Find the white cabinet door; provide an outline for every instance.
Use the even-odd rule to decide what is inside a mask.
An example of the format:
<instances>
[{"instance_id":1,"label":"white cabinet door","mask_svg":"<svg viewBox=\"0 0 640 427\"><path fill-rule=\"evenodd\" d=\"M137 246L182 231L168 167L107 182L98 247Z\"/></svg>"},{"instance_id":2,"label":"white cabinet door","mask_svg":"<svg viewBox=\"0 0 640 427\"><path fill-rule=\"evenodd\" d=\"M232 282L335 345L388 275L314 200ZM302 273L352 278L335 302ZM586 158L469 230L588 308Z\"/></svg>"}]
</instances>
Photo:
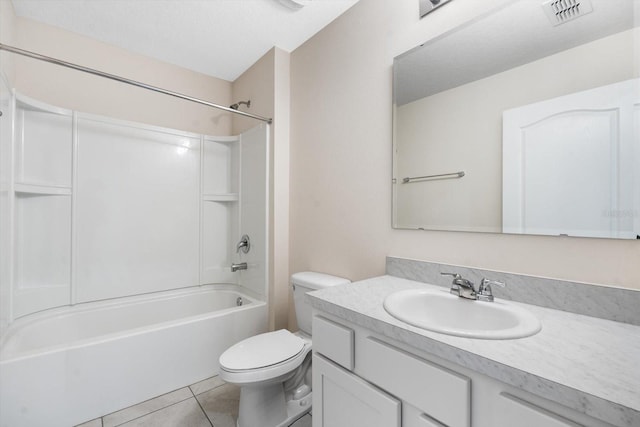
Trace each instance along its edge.
<instances>
[{"instance_id":1,"label":"white cabinet door","mask_svg":"<svg viewBox=\"0 0 640 427\"><path fill-rule=\"evenodd\" d=\"M425 414L423 414L418 417L418 424L422 427L447 427L444 425Z\"/></svg>"},{"instance_id":2,"label":"white cabinet door","mask_svg":"<svg viewBox=\"0 0 640 427\"><path fill-rule=\"evenodd\" d=\"M471 427L471 380L463 375L417 357L410 353L392 346L373 337L359 341L360 346L356 352L358 356L356 364L358 374L402 400L418 408L433 419L449 427Z\"/></svg>"},{"instance_id":3,"label":"white cabinet door","mask_svg":"<svg viewBox=\"0 0 640 427\"><path fill-rule=\"evenodd\" d=\"M313 358L313 427L400 427L401 405L399 401L347 371L339 367L320 355L314 353Z\"/></svg>"}]
</instances>

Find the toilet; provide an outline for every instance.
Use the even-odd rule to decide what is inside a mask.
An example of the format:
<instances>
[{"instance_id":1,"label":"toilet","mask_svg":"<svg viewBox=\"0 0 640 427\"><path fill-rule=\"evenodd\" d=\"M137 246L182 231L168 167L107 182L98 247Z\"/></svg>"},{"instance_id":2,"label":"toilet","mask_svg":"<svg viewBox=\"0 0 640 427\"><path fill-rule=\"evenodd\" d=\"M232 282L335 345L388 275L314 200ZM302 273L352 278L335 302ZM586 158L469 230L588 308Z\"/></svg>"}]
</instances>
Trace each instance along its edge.
<instances>
[{"instance_id":1,"label":"toilet","mask_svg":"<svg viewBox=\"0 0 640 427\"><path fill-rule=\"evenodd\" d=\"M223 380L240 386L240 403L237 427L285 427L311 409L311 341L312 308L304 299L306 292L351 282L347 279L316 272L299 272L291 276L296 317L300 331L292 333L285 329L260 334L241 341L227 349L219 358L220 367L219 376Z\"/></svg>"}]
</instances>

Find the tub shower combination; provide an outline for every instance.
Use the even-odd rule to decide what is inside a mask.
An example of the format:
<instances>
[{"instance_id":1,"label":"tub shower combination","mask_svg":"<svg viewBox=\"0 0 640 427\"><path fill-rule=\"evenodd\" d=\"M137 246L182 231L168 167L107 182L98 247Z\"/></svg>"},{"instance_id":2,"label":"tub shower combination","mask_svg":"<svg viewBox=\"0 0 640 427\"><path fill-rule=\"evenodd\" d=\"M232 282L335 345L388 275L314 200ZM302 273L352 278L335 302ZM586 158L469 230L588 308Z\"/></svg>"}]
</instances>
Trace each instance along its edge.
<instances>
[{"instance_id":1,"label":"tub shower combination","mask_svg":"<svg viewBox=\"0 0 640 427\"><path fill-rule=\"evenodd\" d=\"M217 374L219 355L232 344L267 329L268 124L263 123L237 136L211 137L97 116L55 107L18 94L0 79L2 108L0 127L4 162L1 169L0 228L2 261L0 265L0 426L73 426ZM235 249L244 234L251 237L250 251ZM231 271L232 264L246 265L246 269Z\"/></svg>"}]
</instances>

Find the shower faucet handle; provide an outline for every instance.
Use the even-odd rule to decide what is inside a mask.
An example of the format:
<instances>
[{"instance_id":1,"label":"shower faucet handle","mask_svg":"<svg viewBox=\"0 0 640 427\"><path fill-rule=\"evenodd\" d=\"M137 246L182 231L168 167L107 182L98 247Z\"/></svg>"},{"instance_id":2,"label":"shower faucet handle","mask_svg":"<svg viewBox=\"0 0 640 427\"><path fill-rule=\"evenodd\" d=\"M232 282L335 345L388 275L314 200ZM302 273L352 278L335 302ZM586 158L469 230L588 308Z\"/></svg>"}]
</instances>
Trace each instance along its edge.
<instances>
[{"instance_id":1,"label":"shower faucet handle","mask_svg":"<svg viewBox=\"0 0 640 427\"><path fill-rule=\"evenodd\" d=\"M245 234L241 238L240 242L237 244L236 248L236 252L238 253L242 250L243 253L247 254L250 250L251 245L249 236Z\"/></svg>"}]
</instances>

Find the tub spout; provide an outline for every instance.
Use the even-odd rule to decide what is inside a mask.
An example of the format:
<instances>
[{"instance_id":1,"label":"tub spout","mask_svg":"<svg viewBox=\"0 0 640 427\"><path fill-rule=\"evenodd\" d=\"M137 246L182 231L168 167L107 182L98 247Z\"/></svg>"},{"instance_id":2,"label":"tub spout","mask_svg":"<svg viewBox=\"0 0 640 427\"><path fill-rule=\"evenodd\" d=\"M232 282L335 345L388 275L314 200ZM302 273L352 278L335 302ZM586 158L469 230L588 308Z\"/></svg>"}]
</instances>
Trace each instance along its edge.
<instances>
[{"instance_id":1,"label":"tub spout","mask_svg":"<svg viewBox=\"0 0 640 427\"><path fill-rule=\"evenodd\" d=\"M231 272L235 272L239 270L247 270L247 263L245 262L241 263L235 263L231 265Z\"/></svg>"}]
</instances>

